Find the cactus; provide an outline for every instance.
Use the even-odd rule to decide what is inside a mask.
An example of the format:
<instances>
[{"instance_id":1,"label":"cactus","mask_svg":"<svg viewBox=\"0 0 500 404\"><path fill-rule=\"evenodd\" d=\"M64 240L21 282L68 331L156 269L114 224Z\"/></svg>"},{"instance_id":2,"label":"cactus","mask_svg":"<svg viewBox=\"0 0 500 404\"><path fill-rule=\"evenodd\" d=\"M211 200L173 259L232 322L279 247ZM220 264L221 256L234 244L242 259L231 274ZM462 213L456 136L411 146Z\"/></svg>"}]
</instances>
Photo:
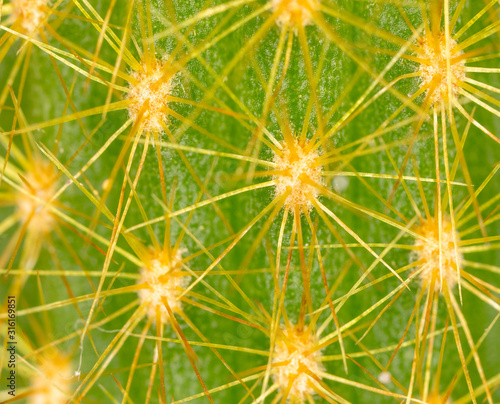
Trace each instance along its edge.
<instances>
[{"instance_id":1,"label":"cactus","mask_svg":"<svg viewBox=\"0 0 500 404\"><path fill-rule=\"evenodd\" d=\"M0 0L0 270L2 277L0 401L27 403L428 403L499 403L500 220L499 185L500 53L500 6L497 0L204 0Z\"/></svg>"}]
</instances>

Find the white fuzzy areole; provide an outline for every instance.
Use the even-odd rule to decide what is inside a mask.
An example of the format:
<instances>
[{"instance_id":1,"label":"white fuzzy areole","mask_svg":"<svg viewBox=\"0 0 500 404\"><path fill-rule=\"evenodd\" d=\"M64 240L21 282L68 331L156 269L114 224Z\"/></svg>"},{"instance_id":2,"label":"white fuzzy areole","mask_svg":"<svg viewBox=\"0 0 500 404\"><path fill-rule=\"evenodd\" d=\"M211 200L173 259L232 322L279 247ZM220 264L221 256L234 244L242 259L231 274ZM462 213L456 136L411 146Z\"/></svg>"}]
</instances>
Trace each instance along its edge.
<instances>
[{"instance_id":1,"label":"white fuzzy areole","mask_svg":"<svg viewBox=\"0 0 500 404\"><path fill-rule=\"evenodd\" d=\"M287 197L284 204L293 212L299 207L299 211L310 210L313 206L309 197L316 199L320 193L316 187L303 181L304 176L314 182L321 185L323 184L322 173L322 167L318 164L319 154L314 150L307 150L308 142L302 145L295 139L294 144L295 154L284 142L281 154L276 154L274 158L276 169L283 172L272 177L276 182L275 190L277 196L283 195L290 188L291 192Z\"/></svg>"},{"instance_id":2,"label":"white fuzzy areole","mask_svg":"<svg viewBox=\"0 0 500 404\"><path fill-rule=\"evenodd\" d=\"M270 0L272 5L273 12L280 11L276 21L279 26L288 25L301 25L305 26L311 24L313 20L313 13L318 9L319 3L318 5L319 0Z\"/></svg>"},{"instance_id":3,"label":"white fuzzy areole","mask_svg":"<svg viewBox=\"0 0 500 404\"><path fill-rule=\"evenodd\" d=\"M32 33L39 25L44 18L46 17L46 13L48 8L48 0L13 0L13 14L15 19L20 21L20 23L24 31L28 33Z\"/></svg>"},{"instance_id":4,"label":"white fuzzy areole","mask_svg":"<svg viewBox=\"0 0 500 404\"><path fill-rule=\"evenodd\" d=\"M44 360L43 364L40 367L40 373L37 372L31 379L31 388L36 392L28 397L27 404L66 404L69 398L67 393L71 391L70 386L71 376L74 375L69 359L58 353L53 353L48 360Z\"/></svg>"},{"instance_id":5,"label":"white fuzzy areole","mask_svg":"<svg viewBox=\"0 0 500 404\"><path fill-rule=\"evenodd\" d=\"M285 392L291 380L293 380L293 384L289 394L289 400L293 399L299 402L303 402L308 396L312 396L315 392L313 388L308 384L308 380L313 380L304 372L304 368L315 374L324 369L320 361L321 354L319 350L315 350L318 344L317 338L312 334L299 329L295 326L291 326L282 330L284 335L277 338L275 348L273 355L273 363L278 363L287 362L287 365L275 366L272 380L279 386L280 391Z\"/></svg>"},{"instance_id":6,"label":"white fuzzy areole","mask_svg":"<svg viewBox=\"0 0 500 404\"><path fill-rule=\"evenodd\" d=\"M148 103L141 121L141 128L146 131L151 132L163 132L163 127L162 123L166 122L168 115L164 109L168 103L167 97L171 94L173 76L165 76L164 62L153 59L149 70L146 63L141 63L141 68L131 74L135 82L129 86L130 90L127 97L131 102L129 109L129 116L135 121L138 119L145 104Z\"/></svg>"},{"instance_id":7,"label":"white fuzzy areole","mask_svg":"<svg viewBox=\"0 0 500 404\"><path fill-rule=\"evenodd\" d=\"M452 97L456 98L459 94L459 81L465 80L465 60L459 59L462 52L453 52L458 45L452 38L448 38L450 54L450 74L448 77L446 38L444 34L440 33L437 38L431 34L425 35L419 43L420 51L419 57L427 61L420 64L420 72L422 79L422 85L430 85L434 80L438 80L435 88L431 96L432 103L439 103L442 101L447 101L449 97L448 90L448 78L451 78L451 91Z\"/></svg>"},{"instance_id":8,"label":"white fuzzy areole","mask_svg":"<svg viewBox=\"0 0 500 404\"><path fill-rule=\"evenodd\" d=\"M442 281L449 288L454 287L457 282L457 263L460 268L463 257L459 250L457 255L455 247L455 239L458 244L459 238L458 233L453 234L451 222L446 218L442 218L442 226L441 241L439 238L439 224L437 219L433 219L427 220L421 223L416 232L425 238L425 240L417 239L415 243L417 259L422 261L423 271L419 274L424 286L430 285L433 274L436 276L435 286L435 290L442 290ZM440 252L441 254L441 266L442 270L440 270Z\"/></svg>"},{"instance_id":9,"label":"white fuzzy areole","mask_svg":"<svg viewBox=\"0 0 500 404\"><path fill-rule=\"evenodd\" d=\"M17 192L16 197L17 212L23 222L29 219L28 228L30 232L42 235L50 232L53 228L55 223L55 219L50 210L48 202L52 199L56 191L56 185L55 181L56 175L55 171L51 165L39 161L34 163L30 171L26 172L23 176L29 186L23 183L23 187L26 192Z\"/></svg>"},{"instance_id":10,"label":"white fuzzy areole","mask_svg":"<svg viewBox=\"0 0 500 404\"><path fill-rule=\"evenodd\" d=\"M138 282L138 284L146 283L149 287L138 291L139 298L142 303L146 303L146 307L147 315L156 321L156 310L158 306L160 310L162 323L168 323L170 319L168 312L161 298L165 297L172 312L181 308L181 302L178 298L188 283L189 276L180 276L181 268L181 254L178 250L175 257L169 260L166 253L161 252L155 255L145 266L140 269L141 277Z\"/></svg>"}]
</instances>

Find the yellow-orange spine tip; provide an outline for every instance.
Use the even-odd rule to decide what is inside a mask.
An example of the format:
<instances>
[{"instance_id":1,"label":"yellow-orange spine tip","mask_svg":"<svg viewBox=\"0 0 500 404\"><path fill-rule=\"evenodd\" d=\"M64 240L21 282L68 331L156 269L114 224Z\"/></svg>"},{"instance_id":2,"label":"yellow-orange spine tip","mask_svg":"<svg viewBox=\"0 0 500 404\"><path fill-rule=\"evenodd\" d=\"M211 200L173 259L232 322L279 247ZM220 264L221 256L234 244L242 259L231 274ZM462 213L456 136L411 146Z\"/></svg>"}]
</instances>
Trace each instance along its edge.
<instances>
[{"instance_id":1,"label":"yellow-orange spine tip","mask_svg":"<svg viewBox=\"0 0 500 404\"><path fill-rule=\"evenodd\" d=\"M431 393L427 399L426 403L427 402L429 404L452 404L451 398L446 400L446 399L440 395L436 393Z\"/></svg>"}]
</instances>

